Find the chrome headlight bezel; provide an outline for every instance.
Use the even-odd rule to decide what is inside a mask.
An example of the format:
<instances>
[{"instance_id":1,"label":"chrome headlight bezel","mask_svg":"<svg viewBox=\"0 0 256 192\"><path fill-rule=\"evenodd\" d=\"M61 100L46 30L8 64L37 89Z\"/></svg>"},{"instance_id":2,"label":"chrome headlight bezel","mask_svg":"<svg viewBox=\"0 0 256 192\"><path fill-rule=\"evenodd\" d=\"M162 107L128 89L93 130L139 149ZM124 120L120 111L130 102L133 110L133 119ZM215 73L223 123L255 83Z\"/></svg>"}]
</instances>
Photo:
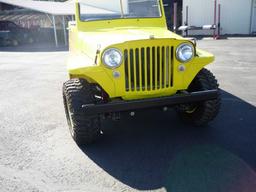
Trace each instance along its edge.
<instances>
[{"instance_id":1,"label":"chrome headlight bezel","mask_svg":"<svg viewBox=\"0 0 256 192\"><path fill-rule=\"evenodd\" d=\"M121 51L119 49L115 48L109 48L105 50L102 55L102 63L107 67L111 69L114 69L120 67L123 61L123 55ZM116 54L121 58L117 59L120 60L115 64L111 64L107 61L107 57L110 57L108 56L112 53L110 52L115 52L115 54Z\"/></svg>"},{"instance_id":2,"label":"chrome headlight bezel","mask_svg":"<svg viewBox=\"0 0 256 192\"><path fill-rule=\"evenodd\" d=\"M195 50L194 46L191 44L187 43L183 43L179 45L176 49L176 59L181 62L184 63L186 63L190 61L194 58ZM185 49L186 48L187 48L191 50L191 54L190 58L184 59L186 58L181 58L180 56L180 52Z\"/></svg>"}]
</instances>

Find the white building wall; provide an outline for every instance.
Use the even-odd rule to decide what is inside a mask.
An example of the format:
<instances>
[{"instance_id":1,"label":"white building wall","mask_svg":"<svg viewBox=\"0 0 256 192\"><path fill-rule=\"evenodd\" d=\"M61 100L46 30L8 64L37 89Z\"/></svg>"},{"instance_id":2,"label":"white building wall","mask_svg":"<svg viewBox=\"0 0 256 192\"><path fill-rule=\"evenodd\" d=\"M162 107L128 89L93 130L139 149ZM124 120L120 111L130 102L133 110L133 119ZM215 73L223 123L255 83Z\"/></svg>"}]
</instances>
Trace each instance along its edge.
<instances>
[{"instance_id":1,"label":"white building wall","mask_svg":"<svg viewBox=\"0 0 256 192\"><path fill-rule=\"evenodd\" d=\"M252 2L254 0L217 0L217 11L218 9L218 4L221 4L221 34L251 34L251 24ZM214 0L183 0L183 25L186 19L185 13L186 15L186 6L189 6L189 11L188 22L190 26L201 26L209 24L214 24ZM193 35L197 34L199 35L212 34L212 31L205 31L199 30L201 31L192 31L188 34ZM217 14L218 16L218 11Z\"/></svg>"}]
</instances>

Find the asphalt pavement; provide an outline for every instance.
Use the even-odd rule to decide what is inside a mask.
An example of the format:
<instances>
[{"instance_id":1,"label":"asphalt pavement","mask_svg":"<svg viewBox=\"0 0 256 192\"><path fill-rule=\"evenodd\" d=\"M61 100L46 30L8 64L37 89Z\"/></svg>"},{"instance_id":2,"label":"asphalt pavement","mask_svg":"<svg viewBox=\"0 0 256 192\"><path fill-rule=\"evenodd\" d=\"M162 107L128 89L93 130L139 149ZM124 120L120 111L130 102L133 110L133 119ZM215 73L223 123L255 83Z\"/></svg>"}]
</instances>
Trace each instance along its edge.
<instances>
[{"instance_id":1,"label":"asphalt pavement","mask_svg":"<svg viewBox=\"0 0 256 192\"><path fill-rule=\"evenodd\" d=\"M13 49L9 48L0 48L0 186L0 192L8 192L41 191L45 192L66 191L71 192L148 191L189 192L254 192L256 188L256 48L256 38L236 38L227 40L198 40L198 46L215 54L216 62L208 67L215 75L219 81L222 92L222 106L219 116L208 127L198 128L183 124L178 118L173 110L163 112L157 109L141 111L134 118L124 114L121 120L116 122L108 121L103 121L104 132L103 137L92 146L80 148L72 140L67 127L62 100L62 83L68 79L65 63L68 53L65 49L29 47Z\"/></svg>"}]
</instances>

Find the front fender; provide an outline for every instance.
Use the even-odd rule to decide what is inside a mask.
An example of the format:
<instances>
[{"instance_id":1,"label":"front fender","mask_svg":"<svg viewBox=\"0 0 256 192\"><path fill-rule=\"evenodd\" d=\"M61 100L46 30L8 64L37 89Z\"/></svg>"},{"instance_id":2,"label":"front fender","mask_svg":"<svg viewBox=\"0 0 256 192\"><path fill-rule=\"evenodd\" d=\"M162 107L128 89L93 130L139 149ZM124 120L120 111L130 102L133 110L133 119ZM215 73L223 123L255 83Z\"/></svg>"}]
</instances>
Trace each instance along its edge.
<instances>
[{"instance_id":1,"label":"front fender","mask_svg":"<svg viewBox=\"0 0 256 192\"><path fill-rule=\"evenodd\" d=\"M92 59L87 56L83 54L78 54L70 56L69 57L67 61L67 68L71 79L72 78L81 78L85 79L89 82L92 83L96 83L103 87L110 97L114 97L116 94L115 90L116 92L115 84L113 80L105 70L104 68L98 65L94 64L94 63L93 59Z\"/></svg>"},{"instance_id":2,"label":"front fender","mask_svg":"<svg viewBox=\"0 0 256 192\"><path fill-rule=\"evenodd\" d=\"M199 72L199 71L207 65L213 62L215 58L214 55L208 52L198 49L197 49L196 53L196 57L190 62L189 61L189 65L186 66L186 71L184 75L184 81L185 82L182 84L187 86L183 88L185 89L189 88L188 87Z\"/></svg>"}]
</instances>

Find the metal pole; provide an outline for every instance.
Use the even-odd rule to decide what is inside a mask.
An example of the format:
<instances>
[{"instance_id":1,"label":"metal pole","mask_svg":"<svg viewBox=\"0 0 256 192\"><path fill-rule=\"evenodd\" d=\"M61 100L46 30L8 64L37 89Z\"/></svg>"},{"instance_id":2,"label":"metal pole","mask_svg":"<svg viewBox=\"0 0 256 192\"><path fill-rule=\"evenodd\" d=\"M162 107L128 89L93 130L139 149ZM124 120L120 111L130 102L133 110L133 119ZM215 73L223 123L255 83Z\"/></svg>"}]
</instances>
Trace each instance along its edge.
<instances>
[{"instance_id":1,"label":"metal pole","mask_svg":"<svg viewBox=\"0 0 256 192\"><path fill-rule=\"evenodd\" d=\"M187 5L186 8L186 19L185 26L188 26L188 17L189 11L188 13L189 9L188 11L189 7ZM186 36L188 36L188 29L184 32L186 32Z\"/></svg>"},{"instance_id":2,"label":"metal pole","mask_svg":"<svg viewBox=\"0 0 256 192\"><path fill-rule=\"evenodd\" d=\"M49 15L46 13L47 18L48 18L52 25L53 25L53 22Z\"/></svg>"},{"instance_id":3,"label":"metal pole","mask_svg":"<svg viewBox=\"0 0 256 192\"><path fill-rule=\"evenodd\" d=\"M177 29L177 2L175 2L174 5L174 16L173 29L175 33Z\"/></svg>"},{"instance_id":4,"label":"metal pole","mask_svg":"<svg viewBox=\"0 0 256 192\"><path fill-rule=\"evenodd\" d=\"M122 0L120 0L121 14L121 18L124 18L124 12Z\"/></svg>"},{"instance_id":5,"label":"metal pole","mask_svg":"<svg viewBox=\"0 0 256 192\"><path fill-rule=\"evenodd\" d=\"M251 13L250 22L251 26L250 24L250 30L249 28L250 32L248 33L252 34L254 31L253 32L254 22L253 24L254 20L254 17L256 18L256 16L254 16L256 14L256 11L255 13L254 8L256 10L254 7L256 7L256 1L254 0L252 0L251 5Z\"/></svg>"},{"instance_id":6,"label":"metal pole","mask_svg":"<svg viewBox=\"0 0 256 192\"><path fill-rule=\"evenodd\" d=\"M214 3L214 26L215 28L213 34L213 38L216 39L216 29L217 25L216 27L217 17L217 0L215 0Z\"/></svg>"},{"instance_id":7,"label":"metal pole","mask_svg":"<svg viewBox=\"0 0 256 192\"><path fill-rule=\"evenodd\" d=\"M58 47L58 40L57 36L56 25L55 17L56 16L52 15L53 27L54 31L55 43L56 47Z\"/></svg>"},{"instance_id":8,"label":"metal pole","mask_svg":"<svg viewBox=\"0 0 256 192\"><path fill-rule=\"evenodd\" d=\"M67 38L66 27L65 20L65 16L62 16L63 32L64 36L64 42L66 46L67 44Z\"/></svg>"},{"instance_id":9,"label":"metal pole","mask_svg":"<svg viewBox=\"0 0 256 192\"><path fill-rule=\"evenodd\" d=\"M221 28L221 4L219 4L218 7L218 34L217 38L220 38Z\"/></svg>"}]
</instances>

